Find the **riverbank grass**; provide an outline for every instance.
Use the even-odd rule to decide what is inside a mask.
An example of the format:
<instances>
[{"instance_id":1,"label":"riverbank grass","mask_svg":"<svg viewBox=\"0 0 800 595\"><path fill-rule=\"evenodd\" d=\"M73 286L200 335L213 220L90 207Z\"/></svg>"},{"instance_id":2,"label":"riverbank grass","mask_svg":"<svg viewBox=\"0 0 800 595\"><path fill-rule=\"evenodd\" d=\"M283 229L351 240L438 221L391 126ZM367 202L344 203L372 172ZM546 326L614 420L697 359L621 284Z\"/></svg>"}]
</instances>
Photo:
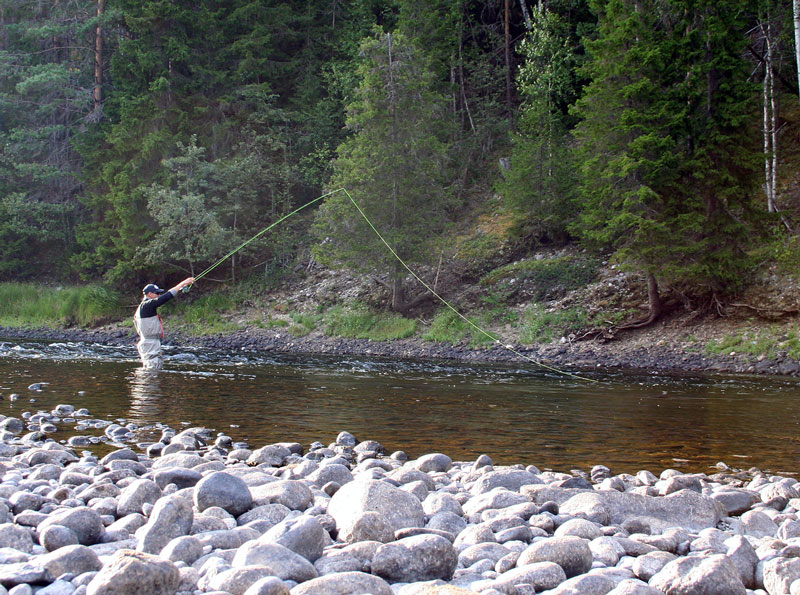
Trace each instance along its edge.
<instances>
[{"instance_id":1,"label":"riverbank grass","mask_svg":"<svg viewBox=\"0 0 800 595\"><path fill-rule=\"evenodd\" d=\"M379 341L407 338L413 336L416 331L416 321L409 319L397 314L382 313L374 311L363 305L353 307L335 306L325 313L326 335L347 338L367 339Z\"/></svg>"},{"instance_id":2,"label":"riverbank grass","mask_svg":"<svg viewBox=\"0 0 800 595\"><path fill-rule=\"evenodd\" d=\"M120 295L106 287L94 285L75 287L50 287L36 284L0 282L0 326L27 328L71 326L76 325L88 327L97 326L106 322L118 319L124 314Z\"/></svg>"},{"instance_id":3,"label":"riverbank grass","mask_svg":"<svg viewBox=\"0 0 800 595\"><path fill-rule=\"evenodd\" d=\"M237 305L236 300L228 294L223 292L216 292L203 295L191 301L176 304L174 300L161 308L169 312L170 323L179 326L185 331L195 335L221 334L235 331L241 328L239 324L225 317L225 314L234 311Z\"/></svg>"},{"instance_id":4,"label":"riverbank grass","mask_svg":"<svg viewBox=\"0 0 800 595\"><path fill-rule=\"evenodd\" d=\"M748 331L728 335L718 340L710 340L706 347L706 352L710 355L736 353L773 358L780 353L784 353L792 359L800 359L800 338L795 330L781 334L777 329L770 328L754 331Z\"/></svg>"},{"instance_id":5,"label":"riverbank grass","mask_svg":"<svg viewBox=\"0 0 800 595\"><path fill-rule=\"evenodd\" d=\"M485 347L493 343L499 338L495 335L482 330L484 325L480 321L469 319L469 322L450 309L446 309L439 312L433 320L427 332L423 335L424 339L429 341L455 344L468 340L470 347L475 348Z\"/></svg>"}]
</instances>

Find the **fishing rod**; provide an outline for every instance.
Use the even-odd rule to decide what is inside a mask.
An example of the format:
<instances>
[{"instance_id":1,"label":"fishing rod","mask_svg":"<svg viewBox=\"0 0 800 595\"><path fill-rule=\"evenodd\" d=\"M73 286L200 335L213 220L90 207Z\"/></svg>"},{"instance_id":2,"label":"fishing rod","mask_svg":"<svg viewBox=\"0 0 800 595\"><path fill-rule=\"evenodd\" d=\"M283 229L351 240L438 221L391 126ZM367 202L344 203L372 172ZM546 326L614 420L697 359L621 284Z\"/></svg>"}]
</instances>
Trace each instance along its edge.
<instances>
[{"instance_id":1,"label":"fishing rod","mask_svg":"<svg viewBox=\"0 0 800 595\"><path fill-rule=\"evenodd\" d=\"M499 338L486 331L464 315L439 294L411 269L384 238L351 195L346 188L342 187L317 197L277 220L233 250L195 277L195 282L213 270L237 252L279 224L302 210L323 199L340 192L344 193L370 228L389 251L416 280L432 295L477 332L491 340L494 344L502 347L519 357L537 366L562 375L589 382L599 382L598 380L584 377L555 367L533 358L516 349L512 345L501 342ZM185 287L182 291L187 292L192 285Z\"/></svg>"}]
</instances>

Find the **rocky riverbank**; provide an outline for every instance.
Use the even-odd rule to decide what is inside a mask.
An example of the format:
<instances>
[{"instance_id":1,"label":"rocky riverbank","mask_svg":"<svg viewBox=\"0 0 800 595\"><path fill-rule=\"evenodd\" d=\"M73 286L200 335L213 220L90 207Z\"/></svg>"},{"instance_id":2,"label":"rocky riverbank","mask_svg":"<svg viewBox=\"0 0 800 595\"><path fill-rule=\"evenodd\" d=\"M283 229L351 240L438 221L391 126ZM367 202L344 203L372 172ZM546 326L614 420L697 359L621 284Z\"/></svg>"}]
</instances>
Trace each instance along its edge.
<instances>
[{"instance_id":1,"label":"rocky riverbank","mask_svg":"<svg viewBox=\"0 0 800 595\"><path fill-rule=\"evenodd\" d=\"M266 353L315 354L371 356L410 359L434 359L466 362L507 363L536 366L535 362L575 372L603 369L674 373L689 372L706 372L773 375L800 377L800 362L785 355L770 358L738 353L711 355L702 352L694 346L673 342L655 343L646 339L640 340L634 338L607 343L591 341L570 342L533 346L512 344L513 350L523 354L525 359L501 345L477 350L464 344L435 343L418 339L406 339L382 342L359 339L329 337L319 332L297 338L284 331L251 328L223 335L191 336L179 332L171 333L164 345L176 347L199 347L229 352L242 350ZM136 338L131 329L111 326L96 330L78 329L20 329L0 327L0 336L31 340L99 343L113 345L135 345Z\"/></svg>"},{"instance_id":2,"label":"rocky riverbank","mask_svg":"<svg viewBox=\"0 0 800 595\"><path fill-rule=\"evenodd\" d=\"M544 472L528 462L496 467L487 455L463 463L437 452L409 461L403 452L385 453L381 444L342 431L332 444L284 442L255 448L199 427L179 431L164 426L159 442L135 444L135 428L91 417L91 413L62 403L49 412L29 412L0 420L0 593L52 595L151 594L313 595L524 594L579 595L596 594L800 594L800 485L795 478L767 475L756 469L736 471L720 463L718 474L684 474L674 470L619 475L600 465L587 472ZM79 449L94 442L85 432L103 432L93 440L106 442L113 450L101 458ZM64 445L46 438L50 431L74 423L72 437Z\"/></svg>"}]
</instances>

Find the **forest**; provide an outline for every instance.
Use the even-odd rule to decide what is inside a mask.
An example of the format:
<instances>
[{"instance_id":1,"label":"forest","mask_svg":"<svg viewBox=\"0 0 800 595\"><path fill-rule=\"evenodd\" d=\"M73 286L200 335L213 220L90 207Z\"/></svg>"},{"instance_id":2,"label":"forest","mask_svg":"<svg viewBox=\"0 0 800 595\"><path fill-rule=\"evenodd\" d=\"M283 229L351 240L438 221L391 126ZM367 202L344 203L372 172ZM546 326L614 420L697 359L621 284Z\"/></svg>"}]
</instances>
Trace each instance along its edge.
<instances>
[{"instance_id":1,"label":"forest","mask_svg":"<svg viewBox=\"0 0 800 595\"><path fill-rule=\"evenodd\" d=\"M415 301L401 262L434 269L444 254L453 254L456 231L468 213L499 209L509 214L516 255L540 246L575 245L641 272L649 287L651 316L657 315L665 288L699 304L720 304L740 290L759 261L800 255L800 98L798 94L800 0L447 0L0 0L0 280L48 283L99 283L128 290L154 278L194 276L261 230L324 193L333 193L235 254L215 271L216 281L231 283L279 275L303 260L384 278L393 312L407 312ZM399 258L383 247L367 220L377 229Z\"/></svg>"}]
</instances>

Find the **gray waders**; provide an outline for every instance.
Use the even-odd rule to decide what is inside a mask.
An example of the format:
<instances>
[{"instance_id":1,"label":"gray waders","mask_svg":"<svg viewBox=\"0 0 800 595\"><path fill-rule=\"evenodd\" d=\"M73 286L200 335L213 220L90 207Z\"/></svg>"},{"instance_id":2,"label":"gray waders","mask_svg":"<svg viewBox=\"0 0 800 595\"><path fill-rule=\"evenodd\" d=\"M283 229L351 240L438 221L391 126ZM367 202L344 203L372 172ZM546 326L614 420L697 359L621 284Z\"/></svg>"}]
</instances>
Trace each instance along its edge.
<instances>
[{"instance_id":1,"label":"gray waders","mask_svg":"<svg viewBox=\"0 0 800 595\"><path fill-rule=\"evenodd\" d=\"M143 367L147 369L160 369L163 364L161 341L163 334L163 327L159 316L155 316L144 318L140 318L140 309L137 308L134 318L134 325L140 337L137 347L142 363Z\"/></svg>"}]
</instances>

